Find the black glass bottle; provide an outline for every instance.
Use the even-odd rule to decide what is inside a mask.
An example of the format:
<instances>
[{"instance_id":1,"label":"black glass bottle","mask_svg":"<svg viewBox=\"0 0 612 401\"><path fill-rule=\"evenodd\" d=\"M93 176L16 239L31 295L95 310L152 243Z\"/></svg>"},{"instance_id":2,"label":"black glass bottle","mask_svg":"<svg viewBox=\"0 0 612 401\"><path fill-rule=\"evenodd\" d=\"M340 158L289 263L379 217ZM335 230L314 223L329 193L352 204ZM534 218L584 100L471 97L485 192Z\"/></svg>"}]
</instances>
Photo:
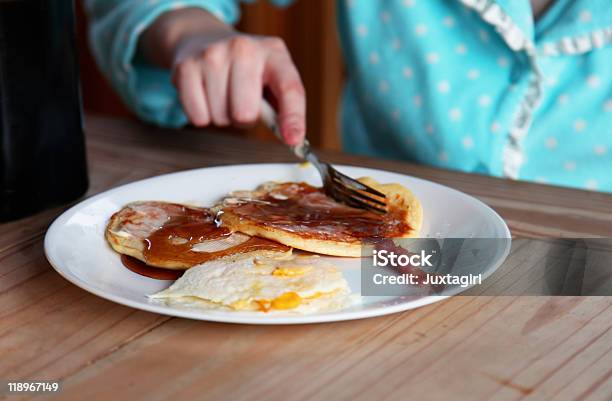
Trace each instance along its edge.
<instances>
[{"instance_id":1,"label":"black glass bottle","mask_svg":"<svg viewBox=\"0 0 612 401\"><path fill-rule=\"evenodd\" d=\"M78 70L77 50L75 40L74 7L73 0L0 0L0 221L8 221L32 214L45 208L69 202L83 195L88 185Z\"/></svg>"}]
</instances>

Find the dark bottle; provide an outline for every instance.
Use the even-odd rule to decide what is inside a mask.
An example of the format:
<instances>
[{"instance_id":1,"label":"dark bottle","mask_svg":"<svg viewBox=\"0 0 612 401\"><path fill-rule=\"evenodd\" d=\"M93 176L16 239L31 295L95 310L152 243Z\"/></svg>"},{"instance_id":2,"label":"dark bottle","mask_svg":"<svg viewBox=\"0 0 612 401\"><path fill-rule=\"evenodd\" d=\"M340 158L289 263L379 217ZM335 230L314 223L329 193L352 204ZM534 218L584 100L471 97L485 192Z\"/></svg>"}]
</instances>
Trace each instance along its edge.
<instances>
[{"instance_id":1,"label":"dark bottle","mask_svg":"<svg viewBox=\"0 0 612 401\"><path fill-rule=\"evenodd\" d=\"M69 202L83 195L88 186L75 35L73 0L0 0L0 221L8 221L32 214L45 208Z\"/></svg>"}]
</instances>

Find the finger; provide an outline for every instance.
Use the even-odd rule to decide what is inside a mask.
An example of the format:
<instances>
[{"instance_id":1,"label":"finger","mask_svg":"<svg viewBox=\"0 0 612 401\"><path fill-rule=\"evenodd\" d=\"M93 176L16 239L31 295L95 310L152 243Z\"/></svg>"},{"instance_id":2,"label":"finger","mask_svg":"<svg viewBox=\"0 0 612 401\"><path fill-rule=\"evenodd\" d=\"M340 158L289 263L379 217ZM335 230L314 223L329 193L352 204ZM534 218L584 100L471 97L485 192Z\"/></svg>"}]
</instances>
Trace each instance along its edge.
<instances>
[{"instance_id":1,"label":"finger","mask_svg":"<svg viewBox=\"0 0 612 401\"><path fill-rule=\"evenodd\" d=\"M204 87L209 111L214 124L220 126L225 126L229 125L230 121L228 114L228 105L227 92L228 88L229 64L228 52L226 46L211 46L203 55L201 68L202 68Z\"/></svg>"},{"instance_id":2,"label":"finger","mask_svg":"<svg viewBox=\"0 0 612 401\"><path fill-rule=\"evenodd\" d=\"M192 124L199 127L208 125L210 122L210 116L204 90L201 72L196 62L187 60L176 67L173 76L174 85L177 89L179 95L179 99L183 107L185 113Z\"/></svg>"},{"instance_id":3,"label":"finger","mask_svg":"<svg viewBox=\"0 0 612 401\"><path fill-rule=\"evenodd\" d=\"M305 118L306 108L306 102L305 91L298 72L296 68L288 55L271 55L266 61L264 72L264 82L271 90L278 103L278 123L285 142L289 145L297 145L303 142L305 136L306 126Z\"/></svg>"},{"instance_id":4,"label":"finger","mask_svg":"<svg viewBox=\"0 0 612 401\"><path fill-rule=\"evenodd\" d=\"M240 37L235 39L232 44L232 61L229 82L229 99L230 115L232 120L239 125L247 125L255 122L259 114L263 92L263 82L262 78L264 66L264 57L262 51L258 50L255 43L248 39Z\"/></svg>"}]
</instances>

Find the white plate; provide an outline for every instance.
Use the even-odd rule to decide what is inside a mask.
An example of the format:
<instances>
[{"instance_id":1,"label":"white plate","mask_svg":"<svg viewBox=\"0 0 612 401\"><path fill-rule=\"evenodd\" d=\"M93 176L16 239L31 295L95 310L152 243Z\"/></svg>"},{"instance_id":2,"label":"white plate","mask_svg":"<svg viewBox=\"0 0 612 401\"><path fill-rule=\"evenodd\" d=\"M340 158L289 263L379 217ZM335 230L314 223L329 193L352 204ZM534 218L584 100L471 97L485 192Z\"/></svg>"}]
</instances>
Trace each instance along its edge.
<instances>
[{"instance_id":1,"label":"white plate","mask_svg":"<svg viewBox=\"0 0 612 401\"><path fill-rule=\"evenodd\" d=\"M127 306L168 315L212 321L257 324L286 324L324 322L364 318L398 312L439 301L447 296L403 297L362 297L362 304L334 313L307 315L275 315L258 312L233 312L209 311L168 306L149 302L146 296L169 286L171 282L151 279L131 272L121 264L119 256L109 247L104 238L104 230L110 215L129 202L140 200L160 200L209 205L233 190L253 188L266 180L303 181L320 186L320 180L313 168L304 168L294 164L253 164L199 169L159 176L118 187L83 201L62 214L50 227L45 238L45 252L50 263L62 276L76 285L96 295ZM409 188L422 203L424 211L423 237L456 237L510 238L510 234L505 222L491 209L477 199L447 187L417 178L385 171L357 167L339 166L341 171L353 177L369 176L381 182L397 182ZM360 273L358 259L330 258L342 269L353 291L360 293ZM486 277L499 267L509 252L509 241L500 243L493 253L494 257L482 272Z\"/></svg>"}]
</instances>

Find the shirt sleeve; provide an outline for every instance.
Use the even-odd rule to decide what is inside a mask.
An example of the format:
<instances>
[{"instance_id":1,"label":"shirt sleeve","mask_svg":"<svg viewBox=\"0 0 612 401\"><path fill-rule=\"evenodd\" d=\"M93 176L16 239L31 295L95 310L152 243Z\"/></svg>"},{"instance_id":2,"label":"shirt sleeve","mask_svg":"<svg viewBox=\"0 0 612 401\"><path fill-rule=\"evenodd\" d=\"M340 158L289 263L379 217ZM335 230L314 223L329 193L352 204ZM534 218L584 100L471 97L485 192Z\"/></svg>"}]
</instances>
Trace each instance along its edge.
<instances>
[{"instance_id":1,"label":"shirt sleeve","mask_svg":"<svg viewBox=\"0 0 612 401\"><path fill-rule=\"evenodd\" d=\"M137 45L140 34L162 14L168 11L186 7L199 7L208 11L226 23L233 24L239 19L239 0L86 0L85 5L89 20L89 42L94 56L101 70L129 108L133 110L141 119L160 126L177 127L185 125L188 121L183 111L175 89L171 82L170 71L153 66L138 58L136 54Z\"/></svg>"}]
</instances>

